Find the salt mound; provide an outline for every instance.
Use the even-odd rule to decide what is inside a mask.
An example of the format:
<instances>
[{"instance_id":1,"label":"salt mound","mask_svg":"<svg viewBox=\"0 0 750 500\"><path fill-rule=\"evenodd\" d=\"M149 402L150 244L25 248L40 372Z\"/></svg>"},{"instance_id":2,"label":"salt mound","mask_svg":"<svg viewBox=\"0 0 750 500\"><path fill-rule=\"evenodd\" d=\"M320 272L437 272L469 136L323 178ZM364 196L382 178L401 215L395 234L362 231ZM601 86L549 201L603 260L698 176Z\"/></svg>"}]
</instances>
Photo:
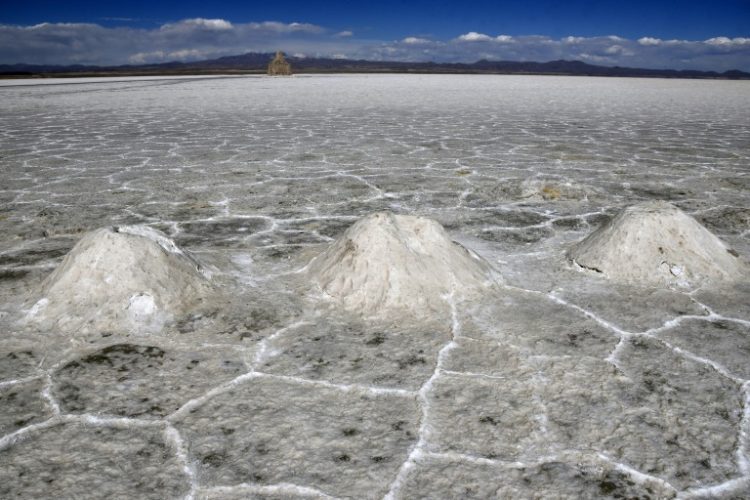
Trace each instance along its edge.
<instances>
[{"instance_id":1,"label":"salt mound","mask_svg":"<svg viewBox=\"0 0 750 500\"><path fill-rule=\"evenodd\" d=\"M609 222L598 229L573 247L568 253L568 257L579 266L601 273L608 278L619 281L653 286L686 287L712 282L738 280L746 270L738 255L693 218L667 202L648 202L626 208Z\"/></svg>"},{"instance_id":2,"label":"salt mound","mask_svg":"<svg viewBox=\"0 0 750 500\"><path fill-rule=\"evenodd\" d=\"M68 332L80 330L134 330L157 331L174 316L185 312L200 302L211 289L210 276L196 260L180 249L162 233L144 226L119 226L99 229L86 234L66 256L61 264L42 284L41 297L28 312L26 320Z\"/></svg>"},{"instance_id":3,"label":"salt mound","mask_svg":"<svg viewBox=\"0 0 750 500\"><path fill-rule=\"evenodd\" d=\"M486 285L493 279L490 266L479 256L457 243L453 242L439 223L426 218L381 212L370 215L358 221L346 231L342 237L311 262L307 270L312 279L318 283L325 294L331 297L346 309L368 316L381 316L396 320L395 311L413 316L432 316L450 311L447 299L455 293L462 295Z\"/></svg>"}]
</instances>

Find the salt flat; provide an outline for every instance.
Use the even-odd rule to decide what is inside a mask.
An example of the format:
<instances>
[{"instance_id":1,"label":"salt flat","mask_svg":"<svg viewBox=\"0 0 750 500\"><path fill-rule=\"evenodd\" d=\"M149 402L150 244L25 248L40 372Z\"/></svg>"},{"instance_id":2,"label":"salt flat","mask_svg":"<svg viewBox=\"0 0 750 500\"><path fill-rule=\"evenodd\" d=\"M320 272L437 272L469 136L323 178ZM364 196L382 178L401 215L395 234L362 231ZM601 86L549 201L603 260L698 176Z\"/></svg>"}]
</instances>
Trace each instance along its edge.
<instances>
[{"instance_id":1,"label":"salt flat","mask_svg":"<svg viewBox=\"0 0 750 500\"><path fill-rule=\"evenodd\" d=\"M567 258L568 250L626 206L663 199L694 217L744 261L750 256L750 87L749 82L464 75L302 75L289 78L243 77L71 80L54 85L27 85L23 80L0 88L0 497L248 498L748 498L750 485L750 282L744 278L708 286L662 287L618 282L577 266ZM85 233L103 227L139 224L161 231L210 269L218 293L157 331L124 330L89 321L72 330L28 321L44 281ZM477 297L445 296L446 316L368 318L323 297L305 269L358 219L382 211L432 218L497 272L499 282Z\"/></svg>"}]
</instances>

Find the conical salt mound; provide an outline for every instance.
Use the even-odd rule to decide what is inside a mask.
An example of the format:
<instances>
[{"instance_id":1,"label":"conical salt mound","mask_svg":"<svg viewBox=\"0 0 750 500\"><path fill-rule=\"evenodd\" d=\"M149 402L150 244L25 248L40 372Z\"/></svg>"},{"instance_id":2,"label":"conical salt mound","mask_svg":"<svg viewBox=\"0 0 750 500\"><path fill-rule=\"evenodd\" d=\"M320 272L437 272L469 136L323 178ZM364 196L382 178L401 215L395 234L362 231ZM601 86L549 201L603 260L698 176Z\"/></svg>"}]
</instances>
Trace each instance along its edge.
<instances>
[{"instance_id":1,"label":"conical salt mound","mask_svg":"<svg viewBox=\"0 0 750 500\"><path fill-rule=\"evenodd\" d=\"M208 274L196 260L181 250L164 234L144 226L123 226L102 228L86 234L67 255L61 264L42 284L41 298L36 302L27 315L27 320L64 331L123 330L140 330L151 331L160 329L166 321L198 304L212 289Z\"/></svg>"},{"instance_id":2,"label":"conical salt mound","mask_svg":"<svg viewBox=\"0 0 750 500\"><path fill-rule=\"evenodd\" d=\"M648 202L626 208L609 222L598 229L573 247L568 253L569 258L581 267L598 272L613 280L650 286L683 287L697 286L711 282L739 280L746 272L746 267L736 253L694 219L669 203L663 202Z\"/></svg>"},{"instance_id":3,"label":"conical salt mound","mask_svg":"<svg viewBox=\"0 0 750 500\"><path fill-rule=\"evenodd\" d=\"M481 257L452 241L440 224L427 218L398 215L383 212L370 215L358 221L346 231L344 235L310 263L308 271L313 280L319 284L323 291L346 309L369 317L374 315L397 320L399 312L414 316L428 316L449 311L448 297L454 294L461 295L484 286L493 279L490 266Z\"/></svg>"}]
</instances>

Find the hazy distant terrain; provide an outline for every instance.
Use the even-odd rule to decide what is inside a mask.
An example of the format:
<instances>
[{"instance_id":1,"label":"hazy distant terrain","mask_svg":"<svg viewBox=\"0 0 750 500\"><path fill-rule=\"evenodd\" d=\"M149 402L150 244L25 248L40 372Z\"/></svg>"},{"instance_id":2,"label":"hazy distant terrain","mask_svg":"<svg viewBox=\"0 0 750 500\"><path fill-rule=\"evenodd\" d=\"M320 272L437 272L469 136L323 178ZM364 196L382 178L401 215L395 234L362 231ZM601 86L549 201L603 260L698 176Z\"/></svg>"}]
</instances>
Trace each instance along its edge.
<instances>
[{"instance_id":1,"label":"hazy distant terrain","mask_svg":"<svg viewBox=\"0 0 750 500\"><path fill-rule=\"evenodd\" d=\"M445 63L354 60L338 58L288 57L295 73L426 73L449 74L511 74L630 77L696 78L703 79L750 79L750 73L734 70L722 72L693 70L651 69L594 65L574 60L561 60L545 62L521 61L496 61L482 60L472 63ZM248 73L259 72L264 73L274 54L269 53L249 53L200 61L118 66L89 66L81 65L65 66L22 64L0 65L0 77L43 75L97 75L101 76L147 74L202 74L243 72Z\"/></svg>"},{"instance_id":2,"label":"hazy distant terrain","mask_svg":"<svg viewBox=\"0 0 750 500\"><path fill-rule=\"evenodd\" d=\"M95 492L133 498L631 498L746 498L750 492L750 282L693 290L620 285L570 264L564 252L629 204L666 199L694 217L746 260L750 253L750 88L745 81L725 81L472 75L300 75L288 79L259 76L55 81L56 86L9 80L0 91L0 340L0 497L76 497ZM207 265L223 295L153 333L33 328L23 321L39 297L39 285L88 230L141 223L162 231ZM502 285L471 301L447 297L452 315L422 322L403 318L374 322L327 304L301 270L361 217L381 210L438 220L451 237L484 258L502 278Z\"/></svg>"}]
</instances>

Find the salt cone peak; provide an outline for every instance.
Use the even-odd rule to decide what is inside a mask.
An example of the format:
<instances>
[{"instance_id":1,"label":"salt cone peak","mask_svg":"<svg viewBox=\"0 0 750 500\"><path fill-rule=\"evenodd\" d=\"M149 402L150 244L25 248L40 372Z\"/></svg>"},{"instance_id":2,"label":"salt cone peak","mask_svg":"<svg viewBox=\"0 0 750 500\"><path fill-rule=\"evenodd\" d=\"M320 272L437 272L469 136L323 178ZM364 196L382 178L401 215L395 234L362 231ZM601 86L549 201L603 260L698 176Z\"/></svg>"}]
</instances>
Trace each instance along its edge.
<instances>
[{"instance_id":1,"label":"salt cone peak","mask_svg":"<svg viewBox=\"0 0 750 500\"><path fill-rule=\"evenodd\" d=\"M568 252L569 259L582 268L599 273L612 280L641 285L674 288L685 288L740 280L747 274L747 267L738 254L692 217L670 203L662 201L653 201L630 206L624 209L612 219L575 245Z\"/></svg>"},{"instance_id":2,"label":"salt cone peak","mask_svg":"<svg viewBox=\"0 0 750 500\"><path fill-rule=\"evenodd\" d=\"M358 220L335 242L308 265L307 272L325 294L347 310L369 317L377 316L387 319L398 319L398 313L416 317L442 315L451 309L448 300L455 295L465 295L481 289L497 279L488 263L472 251L453 241L441 225L436 221L418 216L396 215L389 212L378 212Z\"/></svg>"},{"instance_id":3,"label":"salt cone peak","mask_svg":"<svg viewBox=\"0 0 750 500\"><path fill-rule=\"evenodd\" d=\"M157 330L176 315L182 314L203 300L212 290L210 275L206 268L162 233L146 226L121 226L101 228L87 233L69 252L55 271L43 281L38 297L26 316L27 321L42 324L65 331L106 330Z\"/></svg>"}]
</instances>

